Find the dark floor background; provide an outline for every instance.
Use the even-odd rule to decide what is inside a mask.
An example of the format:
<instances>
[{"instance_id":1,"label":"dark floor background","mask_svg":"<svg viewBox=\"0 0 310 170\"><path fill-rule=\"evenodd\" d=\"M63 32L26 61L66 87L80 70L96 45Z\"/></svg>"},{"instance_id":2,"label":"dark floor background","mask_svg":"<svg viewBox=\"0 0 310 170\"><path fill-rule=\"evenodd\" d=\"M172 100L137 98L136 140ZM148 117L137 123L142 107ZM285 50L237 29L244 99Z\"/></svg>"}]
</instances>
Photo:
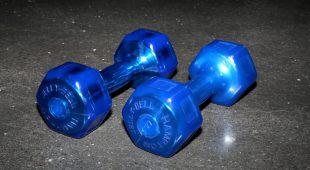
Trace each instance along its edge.
<instances>
[{"instance_id":1,"label":"dark floor background","mask_svg":"<svg viewBox=\"0 0 310 170\"><path fill-rule=\"evenodd\" d=\"M152 0L130 1L40 1L36 0L20 1L0 1L0 169L95 169L99 168L132 169L185 169L189 168L210 169L310 169L310 116L310 79L310 6L304 1L233 1L229 2L213 0L205 1L158 1ZM235 105L228 108L211 104L202 109L204 120L201 133L185 148L170 159L162 158L143 151L134 146L127 135L122 124L121 110L125 102L134 89L130 89L113 98L112 114L102 126L85 138L77 140L55 133L47 128L36 109L35 94L39 84L47 70L67 61L79 62L100 69L112 64L114 51L125 34L140 27L149 28L166 33L172 42L179 60L178 73L172 78L183 82L187 81L187 67L203 45L217 39L239 42L247 46L255 62L258 72L257 87Z\"/></svg>"}]
</instances>

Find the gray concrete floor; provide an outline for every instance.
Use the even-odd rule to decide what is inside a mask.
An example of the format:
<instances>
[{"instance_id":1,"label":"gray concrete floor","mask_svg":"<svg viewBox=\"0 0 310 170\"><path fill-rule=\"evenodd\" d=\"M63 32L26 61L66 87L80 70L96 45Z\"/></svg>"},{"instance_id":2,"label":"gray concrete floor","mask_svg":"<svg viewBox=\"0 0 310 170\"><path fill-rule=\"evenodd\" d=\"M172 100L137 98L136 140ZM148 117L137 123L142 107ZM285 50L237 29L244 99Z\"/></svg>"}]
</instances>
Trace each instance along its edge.
<instances>
[{"instance_id":1,"label":"gray concrete floor","mask_svg":"<svg viewBox=\"0 0 310 170\"><path fill-rule=\"evenodd\" d=\"M174 2L149 0L128 2L114 1L49 1L29 0L25 2L11 1L0 1L0 169L95 169L99 168L132 169L185 169L189 168L226 169L310 169L310 120L309 114L310 78L310 6L304 1L248 1L221 2L216 0L204 1L178 1ZM113 106L111 115L101 127L83 139L77 140L55 133L48 128L41 118L36 108L35 93L45 73L51 68L68 61L79 62L100 69L113 64L113 55L124 34L141 27L148 28L166 33L172 42L179 60L178 73L172 78L184 82L188 79L187 68L202 46L216 39L240 42L248 47L258 70L257 86L234 106L228 108L212 104L202 108L204 122L200 132L191 143L172 158L162 158L143 151L135 147L125 132L122 122L121 110L125 102L134 89L129 89L113 98Z\"/></svg>"}]
</instances>

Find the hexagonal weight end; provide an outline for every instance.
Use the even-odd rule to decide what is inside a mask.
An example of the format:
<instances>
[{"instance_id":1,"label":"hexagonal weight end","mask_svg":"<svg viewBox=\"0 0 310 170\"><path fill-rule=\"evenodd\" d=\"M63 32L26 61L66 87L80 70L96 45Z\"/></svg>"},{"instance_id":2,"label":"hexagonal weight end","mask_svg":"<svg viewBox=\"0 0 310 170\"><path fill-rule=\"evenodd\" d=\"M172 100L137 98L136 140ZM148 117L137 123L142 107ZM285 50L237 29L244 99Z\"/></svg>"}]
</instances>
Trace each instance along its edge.
<instances>
[{"instance_id":1,"label":"hexagonal weight end","mask_svg":"<svg viewBox=\"0 0 310 170\"><path fill-rule=\"evenodd\" d=\"M135 60L139 67L138 75L135 77L133 85L136 86L141 83L155 76L167 77L171 76L176 69L178 62L174 51L171 43L166 35L162 33L151 30L145 29L138 29L126 35L117 50L115 54L115 62L129 62ZM139 71L141 72L139 75Z\"/></svg>"},{"instance_id":2,"label":"hexagonal weight end","mask_svg":"<svg viewBox=\"0 0 310 170\"><path fill-rule=\"evenodd\" d=\"M247 49L242 45L230 42L218 40L216 40L211 43L205 46L200 52L192 63L189 68L191 79L195 79L204 78L208 79L211 75L214 80L215 80L213 85L215 90L215 92L211 99L212 102L221 105L230 106L236 102L256 80L257 74L255 66L249 53Z\"/></svg>"},{"instance_id":3,"label":"hexagonal weight end","mask_svg":"<svg viewBox=\"0 0 310 170\"><path fill-rule=\"evenodd\" d=\"M134 144L138 147L149 152L165 157L169 157L173 155L185 144L195 131L197 131L201 125L202 119L199 108L194 102L191 96L191 92L183 85L174 81L169 80L162 78L154 78L139 86L128 100L123 110L123 117L125 125Z\"/></svg>"},{"instance_id":4,"label":"hexagonal weight end","mask_svg":"<svg viewBox=\"0 0 310 170\"><path fill-rule=\"evenodd\" d=\"M104 85L104 82L98 71L89 67L77 63L69 62L50 70L46 75L41 84L37 92L37 104L42 116L44 120L51 129L55 131L74 138L82 138L98 127L106 116L111 106L111 99Z\"/></svg>"}]
</instances>

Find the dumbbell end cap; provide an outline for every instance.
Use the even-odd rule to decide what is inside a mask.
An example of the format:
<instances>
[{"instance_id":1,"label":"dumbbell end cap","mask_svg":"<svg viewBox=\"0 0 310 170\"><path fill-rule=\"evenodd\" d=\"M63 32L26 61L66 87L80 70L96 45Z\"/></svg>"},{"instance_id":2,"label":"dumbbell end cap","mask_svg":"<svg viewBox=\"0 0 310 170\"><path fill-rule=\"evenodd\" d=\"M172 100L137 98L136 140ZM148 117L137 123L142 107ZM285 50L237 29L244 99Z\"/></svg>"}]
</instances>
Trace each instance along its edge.
<instances>
[{"instance_id":1,"label":"dumbbell end cap","mask_svg":"<svg viewBox=\"0 0 310 170\"><path fill-rule=\"evenodd\" d=\"M254 64L250 55L247 49L242 45L231 42L224 41L220 40L216 40L211 43L205 46L200 52L190 66L189 70L191 78L195 79L202 75L211 75L214 80L213 87L214 93L211 97L212 102L220 105L229 106L233 105L255 82L257 77L257 73ZM206 76L205 76L207 78L211 78Z\"/></svg>"},{"instance_id":2,"label":"dumbbell end cap","mask_svg":"<svg viewBox=\"0 0 310 170\"><path fill-rule=\"evenodd\" d=\"M163 33L147 29L142 28L134 31L126 35L116 51L114 59L116 63L119 62L129 62L135 60L141 70L136 70L137 74L133 80L132 85L135 87L149 79L155 76L166 77L170 77L176 69L178 64L176 56L171 43L168 36Z\"/></svg>"},{"instance_id":3,"label":"dumbbell end cap","mask_svg":"<svg viewBox=\"0 0 310 170\"><path fill-rule=\"evenodd\" d=\"M37 101L37 105L43 119L50 128L55 131L74 138L82 138L98 127L104 119L108 112L111 106L111 100L109 95L104 86L104 83L98 71L89 67L75 63L69 62L52 69L48 72L40 85L36 95Z\"/></svg>"},{"instance_id":4,"label":"dumbbell end cap","mask_svg":"<svg viewBox=\"0 0 310 170\"><path fill-rule=\"evenodd\" d=\"M168 79L156 77L138 86L125 105L122 112L124 123L131 139L136 146L144 150L163 157L171 157L179 150L195 131L201 126L202 118L198 106L193 100L191 92L185 85Z\"/></svg>"}]
</instances>

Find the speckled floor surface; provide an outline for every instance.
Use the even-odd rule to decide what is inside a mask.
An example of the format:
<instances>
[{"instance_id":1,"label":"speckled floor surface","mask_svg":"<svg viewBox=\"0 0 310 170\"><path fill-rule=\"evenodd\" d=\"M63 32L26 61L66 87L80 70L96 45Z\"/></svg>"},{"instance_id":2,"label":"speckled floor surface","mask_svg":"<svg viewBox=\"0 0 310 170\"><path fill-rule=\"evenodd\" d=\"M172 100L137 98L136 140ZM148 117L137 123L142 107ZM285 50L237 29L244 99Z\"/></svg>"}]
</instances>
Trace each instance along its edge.
<instances>
[{"instance_id":1,"label":"speckled floor surface","mask_svg":"<svg viewBox=\"0 0 310 170\"><path fill-rule=\"evenodd\" d=\"M310 169L310 163L310 76L310 6L304 1L248 1L221 2L216 0L204 1L165 1L145 0L128 2L114 1L45 1L29 0L24 2L0 0L0 169L111 169L258 169ZM135 147L126 134L122 121L121 110L125 102L134 89L128 89L113 98L113 106L111 115L101 127L83 139L77 140L56 133L50 130L42 120L36 108L35 95L37 88L45 73L51 68L68 61L79 62L100 69L113 63L113 55L119 43L125 34L140 27L149 28L166 33L170 38L179 60L178 73L172 78L184 82L188 79L187 67L203 45L217 39L239 42L247 46L252 56L258 71L257 86L234 106L229 108L211 104L202 108L204 122L200 132L191 143L172 158L162 158L143 151Z\"/></svg>"}]
</instances>

